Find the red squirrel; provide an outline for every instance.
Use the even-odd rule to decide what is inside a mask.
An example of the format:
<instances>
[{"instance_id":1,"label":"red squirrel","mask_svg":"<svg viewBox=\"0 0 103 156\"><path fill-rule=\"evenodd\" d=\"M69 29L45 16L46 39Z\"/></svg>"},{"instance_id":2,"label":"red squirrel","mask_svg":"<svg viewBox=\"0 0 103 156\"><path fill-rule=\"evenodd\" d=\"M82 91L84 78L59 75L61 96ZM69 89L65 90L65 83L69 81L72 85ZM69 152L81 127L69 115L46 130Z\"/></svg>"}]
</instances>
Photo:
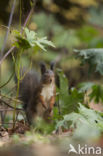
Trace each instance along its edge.
<instances>
[{"instance_id":1,"label":"red squirrel","mask_svg":"<svg viewBox=\"0 0 103 156\"><path fill-rule=\"evenodd\" d=\"M53 69L54 71L54 63L51 63L50 68L51 69L47 69L45 64L43 63L40 64L41 70L41 79L37 72L33 71L28 72L21 81L20 84L20 88L19 95L20 93L20 98L22 101L24 105L24 110L26 114L27 120L30 125L35 121L36 117L39 116L48 121L51 116L52 118L53 112L53 107L55 103L56 92L55 81L55 75Z\"/></svg>"}]
</instances>

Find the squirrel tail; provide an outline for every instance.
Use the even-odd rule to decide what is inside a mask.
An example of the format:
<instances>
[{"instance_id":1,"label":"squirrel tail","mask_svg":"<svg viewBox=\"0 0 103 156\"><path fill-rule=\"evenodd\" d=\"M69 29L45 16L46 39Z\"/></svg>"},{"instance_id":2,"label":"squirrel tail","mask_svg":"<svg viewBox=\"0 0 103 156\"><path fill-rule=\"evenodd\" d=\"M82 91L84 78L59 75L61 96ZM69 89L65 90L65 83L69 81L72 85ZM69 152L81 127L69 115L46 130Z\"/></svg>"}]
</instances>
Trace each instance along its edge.
<instances>
[{"instance_id":1,"label":"squirrel tail","mask_svg":"<svg viewBox=\"0 0 103 156\"><path fill-rule=\"evenodd\" d=\"M24 75L25 74L25 76L23 78L20 82L19 93L19 98L23 103L23 107L25 111L27 107L33 97L36 98L33 96L35 96L34 94L35 90L39 84L40 82L40 78L37 72L33 71L31 71L26 74L24 73L26 72L24 71L20 73L21 77ZM17 78L15 74L15 82L17 85Z\"/></svg>"}]
</instances>

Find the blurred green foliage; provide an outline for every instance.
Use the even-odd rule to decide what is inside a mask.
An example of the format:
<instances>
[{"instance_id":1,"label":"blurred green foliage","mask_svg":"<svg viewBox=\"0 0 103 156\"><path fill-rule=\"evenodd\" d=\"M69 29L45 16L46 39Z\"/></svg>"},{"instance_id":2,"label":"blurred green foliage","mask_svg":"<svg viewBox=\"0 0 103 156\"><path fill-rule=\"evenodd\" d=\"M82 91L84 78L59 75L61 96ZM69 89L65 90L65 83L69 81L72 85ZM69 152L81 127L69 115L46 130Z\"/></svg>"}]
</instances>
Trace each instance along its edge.
<instances>
[{"instance_id":1,"label":"blurred green foliage","mask_svg":"<svg viewBox=\"0 0 103 156\"><path fill-rule=\"evenodd\" d=\"M62 71L58 70L59 80L60 86L61 87L57 89L57 91L59 98L60 112L63 116L63 114L68 114L74 111L77 112L78 112L78 110L79 102L83 103L84 97L84 93L78 92L76 88L71 88L69 92L68 87L68 82L66 77Z\"/></svg>"}]
</instances>

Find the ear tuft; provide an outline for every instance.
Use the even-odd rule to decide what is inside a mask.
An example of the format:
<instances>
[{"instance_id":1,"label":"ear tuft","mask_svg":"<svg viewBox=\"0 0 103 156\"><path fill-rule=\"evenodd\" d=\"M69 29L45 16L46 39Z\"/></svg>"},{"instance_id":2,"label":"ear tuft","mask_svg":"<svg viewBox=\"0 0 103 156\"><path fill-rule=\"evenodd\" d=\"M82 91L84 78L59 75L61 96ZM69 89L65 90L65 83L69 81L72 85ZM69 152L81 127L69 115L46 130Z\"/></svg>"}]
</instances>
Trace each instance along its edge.
<instances>
[{"instance_id":1,"label":"ear tuft","mask_svg":"<svg viewBox=\"0 0 103 156\"><path fill-rule=\"evenodd\" d=\"M56 64L53 60L50 64L50 69L53 70L54 70L55 64Z\"/></svg>"},{"instance_id":2,"label":"ear tuft","mask_svg":"<svg viewBox=\"0 0 103 156\"><path fill-rule=\"evenodd\" d=\"M42 75L43 74L46 72L46 66L44 62L41 62L40 65Z\"/></svg>"}]
</instances>

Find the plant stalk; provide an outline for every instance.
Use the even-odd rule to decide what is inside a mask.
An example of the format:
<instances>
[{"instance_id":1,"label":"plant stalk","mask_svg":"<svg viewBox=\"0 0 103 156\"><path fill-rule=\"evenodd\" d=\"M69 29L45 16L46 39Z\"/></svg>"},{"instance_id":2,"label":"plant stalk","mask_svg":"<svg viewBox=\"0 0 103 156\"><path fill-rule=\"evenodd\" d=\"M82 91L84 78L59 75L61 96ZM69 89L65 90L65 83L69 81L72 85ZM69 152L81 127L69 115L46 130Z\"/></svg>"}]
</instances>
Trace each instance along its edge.
<instances>
[{"instance_id":1,"label":"plant stalk","mask_svg":"<svg viewBox=\"0 0 103 156\"><path fill-rule=\"evenodd\" d=\"M17 101L19 94L20 80L20 67L21 59L22 51L23 51L21 48L19 53L18 51L17 58L17 64L15 64L15 66L17 69L17 86L16 99ZM13 130L15 128L15 124L16 114L16 108L17 102L15 101L13 115Z\"/></svg>"}]
</instances>

